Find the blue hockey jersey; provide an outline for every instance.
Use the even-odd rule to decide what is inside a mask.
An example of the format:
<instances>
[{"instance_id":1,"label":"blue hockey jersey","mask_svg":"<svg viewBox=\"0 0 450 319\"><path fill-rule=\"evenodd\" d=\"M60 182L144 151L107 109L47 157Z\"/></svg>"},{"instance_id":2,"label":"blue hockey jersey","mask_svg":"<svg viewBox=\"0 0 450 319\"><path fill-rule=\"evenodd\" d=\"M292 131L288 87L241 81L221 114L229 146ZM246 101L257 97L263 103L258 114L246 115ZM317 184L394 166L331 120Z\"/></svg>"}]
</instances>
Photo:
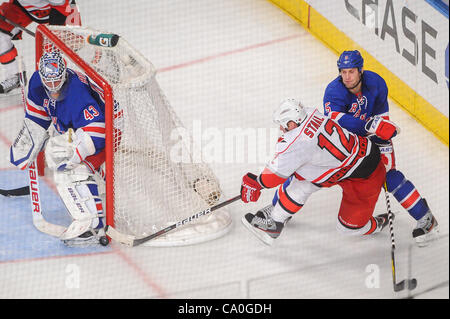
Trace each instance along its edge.
<instances>
[{"instance_id":1,"label":"blue hockey jersey","mask_svg":"<svg viewBox=\"0 0 450 319\"><path fill-rule=\"evenodd\" d=\"M339 76L328 85L325 91L323 100L324 108L324 113L336 121L342 126L348 130L361 136L365 136L367 133L364 127L368 119L373 116L378 115L388 119L389 115L388 94L388 89L386 83L383 78L374 72L365 70L362 75L362 81L361 92L356 95L349 91L342 82L341 76Z\"/></svg>"},{"instance_id":2,"label":"blue hockey jersey","mask_svg":"<svg viewBox=\"0 0 450 319\"><path fill-rule=\"evenodd\" d=\"M42 84L38 71L34 72L29 82L28 92L25 117L29 118L41 126L45 129L49 128L50 124L53 124L57 132L61 134L65 133L69 128L76 130L81 128L90 135L96 149L95 155L105 148L105 122L103 93L100 88L91 82L86 75L67 69L67 77L64 92L65 96L63 100L59 101L49 98Z\"/></svg>"}]
</instances>

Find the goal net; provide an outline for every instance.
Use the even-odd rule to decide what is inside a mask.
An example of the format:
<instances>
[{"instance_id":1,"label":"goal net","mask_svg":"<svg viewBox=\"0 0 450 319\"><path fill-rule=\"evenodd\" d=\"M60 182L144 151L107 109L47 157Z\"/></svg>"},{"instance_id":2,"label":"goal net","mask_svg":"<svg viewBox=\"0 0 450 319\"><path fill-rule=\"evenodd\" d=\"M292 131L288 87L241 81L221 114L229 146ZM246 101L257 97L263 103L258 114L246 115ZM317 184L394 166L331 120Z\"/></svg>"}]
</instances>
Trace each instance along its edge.
<instances>
[{"instance_id":1,"label":"goal net","mask_svg":"<svg viewBox=\"0 0 450 319\"><path fill-rule=\"evenodd\" d=\"M177 133L183 125L160 88L155 78L156 72L154 66L143 56L128 44L125 39L115 37L110 34L84 27L64 26L49 26L39 25L36 34L36 63L44 51L58 50L62 52L70 68L87 76L97 87L105 102L106 130L106 184L105 191L106 223L120 233L139 237L145 237L218 203L221 193L219 182L208 165L194 162L188 143L193 139L181 138ZM215 212L155 239L148 241L145 245L170 246L193 244L213 239L222 236L231 228L231 217L226 210L220 209Z\"/></svg>"}]
</instances>

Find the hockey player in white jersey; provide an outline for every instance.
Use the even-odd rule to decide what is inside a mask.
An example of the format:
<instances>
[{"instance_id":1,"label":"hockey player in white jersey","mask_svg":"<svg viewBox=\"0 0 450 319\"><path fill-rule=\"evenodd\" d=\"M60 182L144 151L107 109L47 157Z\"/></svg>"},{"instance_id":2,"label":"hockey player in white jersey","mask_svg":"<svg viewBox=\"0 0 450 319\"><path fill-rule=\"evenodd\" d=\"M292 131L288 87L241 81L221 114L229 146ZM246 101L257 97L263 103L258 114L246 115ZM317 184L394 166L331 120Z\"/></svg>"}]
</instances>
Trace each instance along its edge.
<instances>
[{"instance_id":1,"label":"hockey player in white jersey","mask_svg":"<svg viewBox=\"0 0 450 319\"><path fill-rule=\"evenodd\" d=\"M245 202L257 202L261 189L278 187L273 203L260 210L255 214L248 213L241 219L244 225L265 243L270 245L280 234L287 221L297 213L305 204L310 195L324 187L339 185L344 191L337 219L337 229L345 234L368 235L380 232L388 224L387 213L373 217L373 212L385 179L385 170L380 158L379 148L368 139L349 132L341 127L338 123L312 108L306 108L297 100L287 99L274 111L273 118L283 132L276 146L276 154L258 177L250 172L243 177L241 187L241 199Z\"/></svg>"},{"instance_id":2,"label":"hockey player in white jersey","mask_svg":"<svg viewBox=\"0 0 450 319\"><path fill-rule=\"evenodd\" d=\"M33 22L40 24L61 25L81 25L81 21L79 13L74 0L11 0L0 5L0 14L9 21L25 28ZM4 79L0 84L0 94L5 94L19 87L18 61L17 60L18 52L12 41L22 39L22 30L0 18L0 62Z\"/></svg>"},{"instance_id":3,"label":"hockey player in white jersey","mask_svg":"<svg viewBox=\"0 0 450 319\"><path fill-rule=\"evenodd\" d=\"M53 172L57 190L73 221L60 237L69 246L98 243L104 235L103 212L102 200L99 195L99 189L103 181L97 173L105 161L105 131L104 102L101 90L84 75L67 68L66 62L58 51L44 53L40 59L39 70L34 72L30 79L26 104L26 110L22 128L11 147L10 152L10 162L23 170L27 168L33 163L41 149L45 149L45 156L48 166ZM49 137L48 130L52 126L56 135Z\"/></svg>"}]
</instances>

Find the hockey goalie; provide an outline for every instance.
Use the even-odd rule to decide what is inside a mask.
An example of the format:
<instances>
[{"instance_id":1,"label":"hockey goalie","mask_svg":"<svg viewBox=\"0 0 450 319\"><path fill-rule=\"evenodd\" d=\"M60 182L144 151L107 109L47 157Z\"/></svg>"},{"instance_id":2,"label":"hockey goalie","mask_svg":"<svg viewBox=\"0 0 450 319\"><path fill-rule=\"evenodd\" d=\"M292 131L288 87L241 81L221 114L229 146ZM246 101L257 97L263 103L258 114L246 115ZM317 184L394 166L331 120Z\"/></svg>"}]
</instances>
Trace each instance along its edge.
<instances>
[{"instance_id":1,"label":"hockey goalie","mask_svg":"<svg viewBox=\"0 0 450 319\"><path fill-rule=\"evenodd\" d=\"M34 161L41 150L45 149L47 165L52 170L58 193L73 221L59 236L65 244L71 246L97 244L104 236L103 204L98 192L103 181L99 174L101 167L105 160L105 128L104 105L100 91L86 76L67 67L67 63L58 51L44 53L39 61L39 69L35 71L30 79L23 125L10 150L10 159L11 163L22 169L27 169ZM53 136L49 136L49 130L53 126Z\"/></svg>"}]
</instances>

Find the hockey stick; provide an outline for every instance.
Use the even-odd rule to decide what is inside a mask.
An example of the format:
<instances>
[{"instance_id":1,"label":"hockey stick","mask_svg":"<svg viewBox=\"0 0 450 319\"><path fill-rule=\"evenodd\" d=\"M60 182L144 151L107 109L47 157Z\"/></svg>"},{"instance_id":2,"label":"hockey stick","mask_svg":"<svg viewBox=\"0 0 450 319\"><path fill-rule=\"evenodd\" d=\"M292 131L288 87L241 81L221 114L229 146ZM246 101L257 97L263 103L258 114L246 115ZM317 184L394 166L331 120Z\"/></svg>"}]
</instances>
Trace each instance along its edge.
<instances>
[{"instance_id":1,"label":"hockey stick","mask_svg":"<svg viewBox=\"0 0 450 319\"><path fill-rule=\"evenodd\" d=\"M40 231L49 235L56 237L60 237L66 229L65 227L47 222L44 218L42 214L42 207L40 199L38 176L36 161L33 161L28 170L29 180L29 188L31 191L31 198L32 217L34 226Z\"/></svg>"},{"instance_id":2,"label":"hockey stick","mask_svg":"<svg viewBox=\"0 0 450 319\"><path fill-rule=\"evenodd\" d=\"M47 222L44 218L42 214L42 207L40 199L38 176L37 163L35 159L30 165L28 169L28 173L29 183L28 190L31 195L30 197L32 213L32 217L34 226L40 231L55 237L59 237L66 229L65 227ZM21 89L22 97L22 101L24 106L26 105L25 88L25 83L24 72L22 62L20 57L19 59L19 77Z\"/></svg>"},{"instance_id":3,"label":"hockey stick","mask_svg":"<svg viewBox=\"0 0 450 319\"><path fill-rule=\"evenodd\" d=\"M10 20L4 16L0 14L0 19L6 22L11 25L20 29L32 36L35 37L35 33L20 25Z\"/></svg>"},{"instance_id":4,"label":"hockey stick","mask_svg":"<svg viewBox=\"0 0 450 319\"><path fill-rule=\"evenodd\" d=\"M29 186L25 186L23 187L22 187L14 189L8 189L10 190L4 189L0 189L0 195L2 195L8 197L22 196L29 195L30 193L30 191Z\"/></svg>"},{"instance_id":5,"label":"hockey stick","mask_svg":"<svg viewBox=\"0 0 450 319\"><path fill-rule=\"evenodd\" d=\"M163 235L170 231L174 230L199 218L199 217L207 215L214 211L230 204L236 201L241 198L241 194L234 197L214 206L208 208L189 217L167 227L151 235L142 238L138 238L134 236L130 235L123 234L114 229L113 227L107 226L106 234L111 238L126 245L133 247L144 243L148 241Z\"/></svg>"},{"instance_id":6,"label":"hockey stick","mask_svg":"<svg viewBox=\"0 0 450 319\"><path fill-rule=\"evenodd\" d=\"M389 195L387 190L387 186L385 182L384 186L385 196L387 209L391 241L391 264L392 268L393 288L396 293L405 289L405 285L410 290L415 289L417 285L417 281L415 278L403 280L397 283L396 279L395 262L395 241L393 229L393 214L391 208Z\"/></svg>"}]
</instances>

